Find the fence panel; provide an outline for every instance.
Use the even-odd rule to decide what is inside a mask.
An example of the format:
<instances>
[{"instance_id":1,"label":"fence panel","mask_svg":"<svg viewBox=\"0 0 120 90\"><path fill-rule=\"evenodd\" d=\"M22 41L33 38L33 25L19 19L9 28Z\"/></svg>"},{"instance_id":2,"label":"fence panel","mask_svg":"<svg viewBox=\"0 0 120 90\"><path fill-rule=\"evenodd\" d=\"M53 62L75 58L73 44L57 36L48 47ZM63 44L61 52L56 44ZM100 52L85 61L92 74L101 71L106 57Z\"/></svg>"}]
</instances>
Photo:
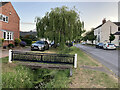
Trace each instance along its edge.
<instances>
[{"instance_id":1,"label":"fence panel","mask_svg":"<svg viewBox=\"0 0 120 90\"><path fill-rule=\"evenodd\" d=\"M49 63L64 64L69 64L74 65L74 55L66 54L56 54L42 53L27 52L16 51L12 51L12 61L21 61L36 62Z\"/></svg>"}]
</instances>

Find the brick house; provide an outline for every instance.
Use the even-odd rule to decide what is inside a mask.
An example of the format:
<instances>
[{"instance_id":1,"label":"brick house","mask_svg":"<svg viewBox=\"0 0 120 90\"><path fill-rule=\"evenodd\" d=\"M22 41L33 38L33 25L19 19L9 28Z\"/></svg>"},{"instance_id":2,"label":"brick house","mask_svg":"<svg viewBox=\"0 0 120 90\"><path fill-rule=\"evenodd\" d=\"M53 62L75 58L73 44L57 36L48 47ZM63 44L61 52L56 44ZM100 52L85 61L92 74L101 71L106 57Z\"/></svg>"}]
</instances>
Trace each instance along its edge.
<instances>
[{"instance_id":1,"label":"brick house","mask_svg":"<svg viewBox=\"0 0 120 90\"><path fill-rule=\"evenodd\" d=\"M15 38L19 38L19 30L20 26L19 28L20 19L17 13L11 3L12 2L0 2L0 38L4 38L4 41L3 46L6 46L11 43L14 44L14 40Z\"/></svg>"}]
</instances>

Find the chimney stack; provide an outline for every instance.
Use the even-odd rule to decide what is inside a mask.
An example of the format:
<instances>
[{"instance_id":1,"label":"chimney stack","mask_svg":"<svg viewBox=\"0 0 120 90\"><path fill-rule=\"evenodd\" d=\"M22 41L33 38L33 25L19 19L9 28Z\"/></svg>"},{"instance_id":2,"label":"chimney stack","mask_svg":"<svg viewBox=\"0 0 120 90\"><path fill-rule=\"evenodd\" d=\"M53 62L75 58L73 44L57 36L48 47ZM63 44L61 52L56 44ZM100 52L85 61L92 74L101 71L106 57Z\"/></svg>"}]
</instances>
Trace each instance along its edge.
<instances>
[{"instance_id":1,"label":"chimney stack","mask_svg":"<svg viewBox=\"0 0 120 90\"><path fill-rule=\"evenodd\" d=\"M106 23L106 19L105 17L102 21L102 24L105 24Z\"/></svg>"}]
</instances>

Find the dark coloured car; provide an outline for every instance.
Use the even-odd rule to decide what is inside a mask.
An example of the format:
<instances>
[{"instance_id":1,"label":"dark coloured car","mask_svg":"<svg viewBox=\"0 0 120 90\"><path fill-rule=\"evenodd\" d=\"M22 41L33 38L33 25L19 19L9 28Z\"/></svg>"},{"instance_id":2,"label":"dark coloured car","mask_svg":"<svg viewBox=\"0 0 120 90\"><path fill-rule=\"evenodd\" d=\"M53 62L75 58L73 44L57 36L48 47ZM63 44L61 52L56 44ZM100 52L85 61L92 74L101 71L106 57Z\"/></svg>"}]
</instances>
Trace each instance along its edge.
<instances>
[{"instance_id":1,"label":"dark coloured car","mask_svg":"<svg viewBox=\"0 0 120 90\"><path fill-rule=\"evenodd\" d=\"M97 48L99 48L99 45L98 47L99 43L98 43L94 46Z\"/></svg>"},{"instance_id":2,"label":"dark coloured car","mask_svg":"<svg viewBox=\"0 0 120 90\"><path fill-rule=\"evenodd\" d=\"M49 45L47 41L38 41L34 43L31 45L31 50L43 50L41 51L48 50L49 49Z\"/></svg>"},{"instance_id":3,"label":"dark coloured car","mask_svg":"<svg viewBox=\"0 0 120 90\"><path fill-rule=\"evenodd\" d=\"M98 47L101 48L103 48L104 44L103 43L99 43Z\"/></svg>"},{"instance_id":4,"label":"dark coloured car","mask_svg":"<svg viewBox=\"0 0 120 90\"><path fill-rule=\"evenodd\" d=\"M96 48L103 48L104 44L102 43L97 43L96 46Z\"/></svg>"}]
</instances>

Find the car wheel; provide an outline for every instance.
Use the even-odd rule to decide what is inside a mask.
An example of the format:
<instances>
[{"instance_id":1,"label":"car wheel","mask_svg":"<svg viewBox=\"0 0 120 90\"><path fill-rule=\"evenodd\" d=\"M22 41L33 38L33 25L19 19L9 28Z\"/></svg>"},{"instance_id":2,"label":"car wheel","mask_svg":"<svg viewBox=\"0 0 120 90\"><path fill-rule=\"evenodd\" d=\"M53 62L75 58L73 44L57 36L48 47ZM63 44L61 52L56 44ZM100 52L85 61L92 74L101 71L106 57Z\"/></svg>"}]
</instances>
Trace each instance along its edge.
<instances>
[{"instance_id":1,"label":"car wheel","mask_svg":"<svg viewBox=\"0 0 120 90\"><path fill-rule=\"evenodd\" d=\"M44 51L45 51L45 47L41 50Z\"/></svg>"},{"instance_id":2,"label":"car wheel","mask_svg":"<svg viewBox=\"0 0 120 90\"><path fill-rule=\"evenodd\" d=\"M33 51L33 49L30 50Z\"/></svg>"},{"instance_id":3,"label":"car wheel","mask_svg":"<svg viewBox=\"0 0 120 90\"><path fill-rule=\"evenodd\" d=\"M104 46L103 48L105 50L106 50Z\"/></svg>"},{"instance_id":4,"label":"car wheel","mask_svg":"<svg viewBox=\"0 0 120 90\"><path fill-rule=\"evenodd\" d=\"M48 45L47 50L49 50L49 46Z\"/></svg>"}]
</instances>

